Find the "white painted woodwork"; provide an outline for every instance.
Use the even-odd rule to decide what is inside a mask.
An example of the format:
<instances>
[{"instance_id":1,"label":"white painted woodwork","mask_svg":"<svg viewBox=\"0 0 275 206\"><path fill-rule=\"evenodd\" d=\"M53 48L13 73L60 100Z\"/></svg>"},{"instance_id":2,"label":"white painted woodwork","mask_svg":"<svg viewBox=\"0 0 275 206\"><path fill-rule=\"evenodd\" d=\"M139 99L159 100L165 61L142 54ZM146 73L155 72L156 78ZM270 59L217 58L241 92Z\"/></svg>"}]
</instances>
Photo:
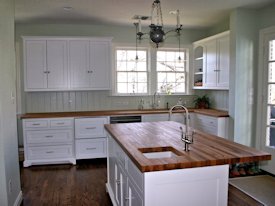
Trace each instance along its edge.
<instances>
[{"instance_id":1,"label":"white painted woodwork","mask_svg":"<svg viewBox=\"0 0 275 206\"><path fill-rule=\"evenodd\" d=\"M195 54L194 61L194 82L201 78L203 82L202 81L202 86L194 86L193 89L206 89L225 90L229 90L229 81L230 59L230 46L229 31L227 31L195 42L194 43L194 56ZM202 68L202 72L198 74L198 69L202 66L198 65L200 58L197 58L198 52L197 53L198 48L199 50L203 49L203 54L201 58L203 59Z\"/></svg>"},{"instance_id":2,"label":"white painted woodwork","mask_svg":"<svg viewBox=\"0 0 275 206\"><path fill-rule=\"evenodd\" d=\"M69 42L69 59L70 81L70 87L73 88L79 88L77 89L84 88L89 88L91 84L91 77L90 73L88 73L90 70L90 60L89 51L90 41L88 40L72 40L70 41Z\"/></svg>"},{"instance_id":3,"label":"white painted woodwork","mask_svg":"<svg viewBox=\"0 0 275 206\"><path fill-rule=\"evenodd\" d=\"M111 50L109 41L91 41L90 44L90 66L89 68L92 73L90 73L91 75L91 87L95 89L106 89L110 88L110 73L111 63L110 58L111 60L110 52Z\"/></svg>"},{"instance_id":4,"label":"white painted woodwork","mask_svg":"<svg viewBox=\"0 0 275 206\"><path fill-rule=\"evenodd\" d=\"M76 139L91 138L106 137L106 133L103 125L108 123L108 117L98 117L96 118L81 118L75 119L75 137Z\"/></svg>"},{"instance_id":5,"label":"white painted woodwork","mask_svg":"<svg viewBox=\"0 0 275 206\"><path fill-rule=\"evenodd\" d=\"M227 35L218 39L217 38L218 57L218 62L217 62L219 70L217 73L217 86L223 88L229 88L229 73L230 67L229 69L230 61L230 52L229 47L230 49L229 41L230 43L229 36L230 35Z\"/></svg>"},{"instance_id":6,"label":"white painted woodwork","mask_svg":"<svg viewBox=\"0 0 275 206\"><path fill-rule=\"evenodd\" d=\"M41 119L24 119L23 122L24 152L25 157L24 162L24 167L39 164L51 164L70 163L75 164L74 141L74 129L73 118L45 118Z\"/></svg>"},{"instance_id":7,"label":"white painted woodwork","mask_svg":"<svg viewBox=\"0 0 275 206\"><path fill-rule=\"evenodd\" d=\"M178 206L187 205L198 206L202 205L225 206L227 205L228 182L228 175L229 165L221 165L217 166L180 169L141 173L112 137L108 134L108 152L107 179L106 188L114 205L122 206L120 205L145 206L157 205L164 206L169 205ZM121 159L125 160L124 167L122 164ZM116 154L121 154L123 158L117 156Z\"/></svg>"},{"instance_id":8,"label":"white painted woodwork","mask_svg":"<svg viewBox=\"0 0 275 206\"><path fill-rule=\"evenodd\" d=\"M107 151L106 132L104 128L104 124L107 124L109 121L109 117L92 117L90 118L76 118L75 121L75 139L76 155L76 159L102 158L107 156Z\"/></svg>"},{"instance_id":9,"label":"white painted woodwork","mask_svg":"<svg viewBox=\"0 0 275 206\"><path fill-rule=\"evenodd\" d=\"M68 86L68 65L67 67L68 62L67 57L68 57L67 52L67 41L65 40L47 40L47 73L47 88L52 89L66 89Z\"/></svg>"},{"instance_id":10,"label":"white painted woodwork","mask_svg":"<svg viewBox=\"0 0 275 206\"><path fill-rule=\"evenodd\" d=\"M73 37L23 37L24 47L24 71L25 91L59 91L82 90L110 90L111 58L111 38Z\"/></svg>"},{"instance_id":11,"label":"white painted woodwork","mask_svg":"<svg viewBox=\"0 0 275 206\"><path fill-rule=\"evenodd\" d=\"M76 152L76 159L82 159L101 158L106 157L106 138L96 138L94 139L77 139L75 140Z\"/></svg>"},{"instance_id":12,"label":"white painted woodwork","mask_svg":"<svg viewBox=\"0 0 275 206\"><path fill-rule=\"evenodd\" d=\"M215 87L216 85L217 67L217 55L216 40L214 40L205 43L206 53L206 59L205 78L205 82L202 84L206 87Z\"/></svg>"},{"instance_id":13,"label":"white painted woodwork","mask_svg":"<svg viewBox=\"0 0 275 206\"><path fill-rule=\"evenodd\" d=\"M27 91L33 89L43 89L47 88L47 75L46 70L47 72L46 57L46 41L44 40L25 40L24 43L24 66L25 70L24 75L25 91Z\"/></svg>"},{"instance_id":14,"label":"white painted woodwork","mask_svg":"<svg viewBox=\"0 0 275 206\"><path fill-rule=\"evenodd\" d=\"M207 133L222 137L227 139L228 137L229 118L227 117L214 117L200 114L192 113L191 116L190 126L196 130L196 129L204 132Z\"/></svg>"}]
</instances>

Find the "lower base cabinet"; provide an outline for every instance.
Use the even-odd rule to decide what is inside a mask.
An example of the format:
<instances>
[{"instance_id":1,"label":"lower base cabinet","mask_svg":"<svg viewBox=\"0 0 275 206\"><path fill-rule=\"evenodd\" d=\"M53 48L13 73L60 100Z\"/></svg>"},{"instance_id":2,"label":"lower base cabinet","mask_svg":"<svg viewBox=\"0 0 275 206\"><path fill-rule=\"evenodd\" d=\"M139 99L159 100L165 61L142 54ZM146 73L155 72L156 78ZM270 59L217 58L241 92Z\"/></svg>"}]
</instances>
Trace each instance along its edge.
<instances>
[{"instance_id":1,"label":"lower base cabinet","mask_svg":"<svg viewBox=\"0 0 275 206\"><path fill-rule=\"evenodd\" d=\"M69 163L76 164L75 156L74 143L74 129L73 118L52 118L46 119L24 119L23 122L24 148L24 168L32 165L51 164Z\"/></svg>"},{"instance_id":2,"label":"lower base cabinet","mask_svg":"<svg viewBox=\"0 0 275 206\"><path fill-rule=\"evenodd\" d=\"M227 206L228 182L228 175L229 165L221 165L217 166L180 169L159 171L147 172L142 173L130 159L118 144L109 134L108 136L108 180L106 187L112 202L114 206L165 206L169 205L178 206L199 206L203 205L220 206Z\"/></svg>"},{"instance_id":3,"label":"lower base cabinet","mask_svg":"<svg viewBox=\"0 0 275 206\"><path fill-rule=\"evenodd\" d=\"M75 140L76 154L76 159L82 159L101 158L106 157L106 138L95 138L93 139L77 139Z\"/></svg>"}]
</instances>

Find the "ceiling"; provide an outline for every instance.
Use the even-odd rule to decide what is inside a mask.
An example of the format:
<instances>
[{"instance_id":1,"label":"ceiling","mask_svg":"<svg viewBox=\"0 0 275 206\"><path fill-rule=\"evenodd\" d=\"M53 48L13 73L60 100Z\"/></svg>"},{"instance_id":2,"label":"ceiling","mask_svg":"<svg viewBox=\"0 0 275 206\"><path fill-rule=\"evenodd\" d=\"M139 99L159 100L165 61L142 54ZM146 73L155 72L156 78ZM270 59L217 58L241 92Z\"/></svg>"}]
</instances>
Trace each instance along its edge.
<instances>
[{"instance_id":1,"label":"ceiling","mask_svg":"<svg viewBox=\"0 0 275 206\"><path fill-rule=\"evenodd\" d=\"M151 12L151 5L154 0L15 0L15 17L16 23L62 23L103 24L126 25L132 25L134 21L132 18L135 15L142 15L149 16ZM260 9L272 3L275 3L275 0L161 0L161 4L163 16L164 25L175 25L176 21L176 16L169 14L169 11L179 9L181 13L180 21L184 28L203 28L212 26L219 22L228 18L230 11L237 7L245 8ZM63 9L65 7L72 7L72 9L68 11Z\"/></svg>"}]
</instances>

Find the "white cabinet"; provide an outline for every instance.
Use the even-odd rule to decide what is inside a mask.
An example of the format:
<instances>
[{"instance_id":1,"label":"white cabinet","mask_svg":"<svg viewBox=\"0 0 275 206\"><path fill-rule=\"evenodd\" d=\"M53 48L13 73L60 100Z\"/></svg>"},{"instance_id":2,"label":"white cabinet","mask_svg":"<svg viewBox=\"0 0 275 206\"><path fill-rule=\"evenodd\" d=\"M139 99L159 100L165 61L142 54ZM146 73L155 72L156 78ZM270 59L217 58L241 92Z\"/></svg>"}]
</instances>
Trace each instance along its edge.
<instances>
[{"instance_id":1,"label":"white cabinet","mask_svg":"<svg viewBox=\"0 0 275 206\"><path fill-rule=\"evenodd\" d=\"M109 187L108 191L111 197L113 205L124 206L143 206L143 175L134 164L128 157L121 148L112 137L108 137L108 179L107 188Z\"/></svg>"},{"instance_id":2,"label":"white cabinet","mask_svg":"<svg viewBox=\"0 0 275 206\"><path fill-rule=\"evenodd\" d=\"M221 165L208 167L204 167L180 169L146 172L142 173L135 165L122 149L110 135L108 135L108 181L106 185L111 200L113 205L122 206L155 206L153 205L164 206L171 205L175 206L190 205L195 206L208 205L223 206L227 205L228 171L228 165ZM204 194L199 197L198 199L198 194ZM120 154L120 157L119 157L115 154Z\"/></svg>"},{"instance_id":3,"label":"white cabinet","mask_svg":"<svg viewBox=\"0 0 275 206\"><path fill-rule=\"evenodd\" d=\"M94 118L81 118L75 119L75 139L76 155L76 159L82 159L99 158L106 157L106 150L107 146L106 139L106 133L104 129L104 124L108 124L108 117L96 117Z\"/></svg>"},{"instance_id":4,"label":"white cabinet","mask_svg":"<svg viewBox=\"0 0 275 206\"><path fill-rule=\"evenodd\" d=\"M53 118L49 119L24 119L23 122L24 147L25 153L24 168L35 164L49 164L70 163L75 164L74 151L74 129L73 118Z\"/></svg>"},{"instance_id":5,"label":"white cabinet","mask_svg":"<svg viewBox=\"0 0 275 206\"><path fill-rule=\"evenodd\" d=\"M218 136L225 138L228 138L228 130L229 118L227 117L215 117L199 114L193 113L191 116L190 126L194 128L203 132Z\"/></svg>"},{"instance_id":6,"label":"white cabinet","mask_svg":"<svg viewBox=\"0 0 275 206\"><path fill-rule=\"evenodd\" d=\"M68 86L68 79L67 56L67 42L64 40L40 40L24 39L25 69L25 91L41 91L45 90L66 89Z\"/></svg>"},{"instance_id":7,"label":"white cabinet","mask_svg":"<svg viewBox=\"0 0 275 206\"><path fill-rule=\"evenodd\" d=\"M229 31L204 39L196 42L194 42L194 89L220 89L225 90L229 89L229 68L230 70L229 63L230 59L229 42Z\"/></svg>"},{"instance_id":8,"label":"white cabinet","mask_svg":"<svg viewBox=\"0 0 275 206\"><path fill-rule=\"evenodd\" d=\"M24 71L25 91L54 91L77 90L106 90L110 89L111 57L111 38L62 37L23 37L24 51Z\"/></svg>"},{"instance_id":9,"label":"white cabinet","mask_svg":"<svg viewBox=\"0 0 275 206\"><path fill-rule=\"evenodd\" d=\"M91 40L87 39L82 40L78 39L76 40L69 40L69 65L70 75L71 79L70 84L71 89L89 90L90 89L99 90L110 89L110 82L111 62L110 58L111 54L111 43L110 39L103 40L101 39L95 39Z\"/></svg>"}]
</instances>

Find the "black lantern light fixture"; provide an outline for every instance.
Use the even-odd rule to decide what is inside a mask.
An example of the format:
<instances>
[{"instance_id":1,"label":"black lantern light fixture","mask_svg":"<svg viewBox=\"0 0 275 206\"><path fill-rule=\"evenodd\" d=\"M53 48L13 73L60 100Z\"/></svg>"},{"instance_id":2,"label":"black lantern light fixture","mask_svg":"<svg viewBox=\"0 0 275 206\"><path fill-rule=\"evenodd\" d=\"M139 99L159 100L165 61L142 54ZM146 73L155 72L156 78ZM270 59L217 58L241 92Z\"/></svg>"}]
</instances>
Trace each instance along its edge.
<instances>
[{"instance_id":1,"label":"black lantern light fixture","mask_svg":"<svg viewBox=\"0 0 275 206\"><path fill-rule=\"evenodd\" d=\"M170 30L166 32L164 32L163 27L163 21L161 8L161 4L159 0L155 0L152 4L151 16L152 17L136 15L132 18L137 20L139 21L133 24L136 26L136 36L137 40L142 40L143 36L148 35L153 43L155 43L157 49L159 46L159 44L163 42L167 33L171 32L175 32L178 34L179 42L179 47L180 45L180 38L182 27L179 20L179 10L173 11L169 13L171 14L175 14L177 17L177 24L175 29ZM141 20L146 20L150 19L151 18L151 23L149 26L150 30L149 33L143 33L141 29Z\"/></svg>"}]
</instances>

